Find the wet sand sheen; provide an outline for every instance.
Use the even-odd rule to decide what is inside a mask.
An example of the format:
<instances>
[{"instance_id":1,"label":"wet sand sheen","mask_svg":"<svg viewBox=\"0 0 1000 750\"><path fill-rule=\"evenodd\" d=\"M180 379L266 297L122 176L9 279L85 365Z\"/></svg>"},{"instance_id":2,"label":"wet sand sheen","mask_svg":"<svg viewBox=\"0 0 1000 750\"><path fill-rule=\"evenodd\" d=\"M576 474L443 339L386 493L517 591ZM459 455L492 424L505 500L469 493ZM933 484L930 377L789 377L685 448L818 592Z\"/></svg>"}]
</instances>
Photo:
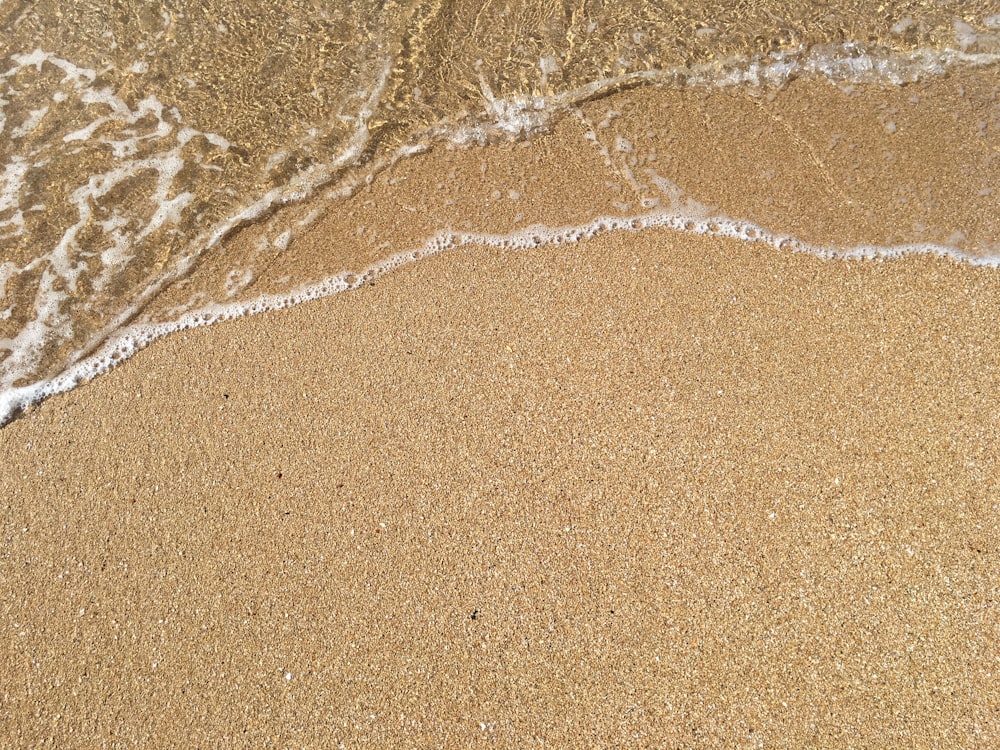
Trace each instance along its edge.
<instances>
[{"instance_id":1,"label":"wet sand sheen","mask_svg":"<svg viewBox=\"0 0 1000 750\"><path fill-rule=\"evenodd\" d=\"M653 233L599 238L575 247L513 255L474 249L430 259L352 295L167 338L104 378L49 401L5 429L2 442L7 642L3 734L22 746L50 737L63 746L132 738L152 747L178 742L299 745L360 744L634 745L975 744L997 736L997 473L998 279L995 273L931 259L834 263L718 240Z\"/></svg>"}]
</instances>

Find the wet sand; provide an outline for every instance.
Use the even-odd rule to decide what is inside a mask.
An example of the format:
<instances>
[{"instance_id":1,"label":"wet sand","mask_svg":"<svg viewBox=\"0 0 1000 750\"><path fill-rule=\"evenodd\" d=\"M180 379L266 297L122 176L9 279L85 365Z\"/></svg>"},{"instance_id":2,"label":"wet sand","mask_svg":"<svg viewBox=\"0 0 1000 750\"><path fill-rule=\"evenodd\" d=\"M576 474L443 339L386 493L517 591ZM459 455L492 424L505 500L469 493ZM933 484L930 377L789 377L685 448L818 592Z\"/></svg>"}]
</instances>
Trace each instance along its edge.
<instances>
[{"instance_id":1,"label":"wet sand","mask_svg":"<svg viewBox=\"0 0 1000 750\"><path fill-rule=\"evenodd\" d=\"M1000 422L1000 274L937 258L832 262L735 241L650 230L515 253L471 246L423 260L350 294L165 338L107 375L35 408L0 432L0 584L0 733L14 746L295 746L711 747L990 746L1000 737L997 586L1000 575L1000 473L995 452Z\"/></svg>"}]
</instances>

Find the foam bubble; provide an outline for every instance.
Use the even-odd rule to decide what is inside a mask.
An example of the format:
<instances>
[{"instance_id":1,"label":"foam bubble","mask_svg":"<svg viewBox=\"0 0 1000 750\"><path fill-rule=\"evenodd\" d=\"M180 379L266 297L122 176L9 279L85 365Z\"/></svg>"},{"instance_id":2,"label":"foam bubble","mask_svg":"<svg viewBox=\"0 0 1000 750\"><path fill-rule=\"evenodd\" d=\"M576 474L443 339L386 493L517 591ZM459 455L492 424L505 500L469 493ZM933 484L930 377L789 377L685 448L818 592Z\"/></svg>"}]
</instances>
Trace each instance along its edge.
<instances>
[{"instance_id":1,"label":"foam bubble","mask_svg":"<svg viewBox=\"0 0 1000 750\"><path fill-rule=\"evenodd\" d=\"M24 234L24 217L23 212L19 207L18 198L26 175L30 166L26 158L15 155L0 174L0 213L10 210L12 213L9 219L0 220L0 238L8 238Z\"/></svg>"}]
</instances>

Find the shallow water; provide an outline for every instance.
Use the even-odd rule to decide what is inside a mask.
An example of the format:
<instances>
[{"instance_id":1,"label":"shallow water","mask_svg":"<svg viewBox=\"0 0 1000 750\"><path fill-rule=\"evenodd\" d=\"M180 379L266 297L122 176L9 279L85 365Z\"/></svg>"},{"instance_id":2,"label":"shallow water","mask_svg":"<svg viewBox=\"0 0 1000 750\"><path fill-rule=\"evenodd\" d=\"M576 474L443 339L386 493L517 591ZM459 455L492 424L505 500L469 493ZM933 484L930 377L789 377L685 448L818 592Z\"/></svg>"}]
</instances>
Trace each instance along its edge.
<instances>
[{"instance_id":1,"label":"shallow water","mask_svg":"<svg viewBox=\"0 0 1000 750\"><path fill-rule=\"evenodd\" d=\"M476 242L521 248L577 240L597 232L665 226L682 231L725 235L823 255L891 256L931 251L994 266L998 257L996 158L1000 144L995 70L1000 56L1000 15L986 3L853 3L835 8L822 3L769 2L734 10L711 3L483 2L251 2L236 1L30 3L2 0L0 15L0 425L34 401L75 386L169 331L328 295L439 250ZM365 191L375 174L392 201L403 193L391 189L416 154L440 148L491 148L533 137L571 121L579 132L579 149L597 154L599 169L580 195L617 194L587 202L558 227L540 227L522 197L530 190L512 177L476 200L504 203L492 225L463 225L464 210L447 173L435 186L437 211L420 210L406 241L375 241L388 210L365 219ZM776 134L795 144L837 209L817 237L798 231L796 184L778 161L736 181L712 184L710 160L763 162L752 146ZM350 217L345 242L367 247L364 264L345 266L340 256L300 263L287 251L298 233L331 213ZM898 144L865 153L863 131L825 130L825 118L847 123L858 110ZM796 110L796 81L819 80L829 93L819 114ZM936 169L909 169L907 159L927 152L927 133L941 141ZM956 85L962 90L945 123L933 119L939 97L953 96ZM859 205L854 188L863 183L886 198L883 205ZM941 190L961 192L963 211L942 210ZM513 151L511 175L530 171L528 152ZM714 92L695 107L682 92ZM725 119L740 110L743 130Z\"/></svg>"}]
</instances>

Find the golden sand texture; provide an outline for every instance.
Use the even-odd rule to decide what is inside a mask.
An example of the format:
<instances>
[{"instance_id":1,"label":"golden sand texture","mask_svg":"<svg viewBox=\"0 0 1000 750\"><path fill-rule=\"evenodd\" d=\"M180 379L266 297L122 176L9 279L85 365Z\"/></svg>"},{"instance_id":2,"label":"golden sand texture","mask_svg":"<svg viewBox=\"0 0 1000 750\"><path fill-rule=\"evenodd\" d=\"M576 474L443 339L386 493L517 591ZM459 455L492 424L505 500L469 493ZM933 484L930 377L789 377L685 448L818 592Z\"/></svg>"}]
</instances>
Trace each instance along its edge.
<instances>
[{"instance_id":1,"label":"golden sand texture","mask_svg":"<svg viewBox=\"0 0 1000 750\"><path fill-rule=\"evenodd\" d=\"M998 469L996 459L1000 276L945 261L831 262L720 240L651 231L527 254L469 249L425 261L353 294L166 339L105 377L43 405L3 430L0 451L3 700L0 731L13 745L274 746L788 746L988 746L998 739Z\"/></svg>"},{"instance_id":2,"label":"golden sand texture","mask_svg":"<svg viewBox=\"0 0 1000 750\"><path fill-rule=\"evenodd\" d=\"M1000 472L995 451L1000 413L1000 273L928 257L882 262L825 260L731 240L648 230L516 253L471 246L429 258L352 292L296 308L168 337L92 383L47 401L0 432L0 735L9 746L347 747L989 747L1000 743L1000 614ZM668 93L592 103L547 139L484 151L438 150L375 182L343 216L328 215L274 264L375 257L442 223L471 229L566 221L643 197L629 178L653 167L706 203L762 222L785 216L802 235L869 238L889 220L914 237L980 216L980 237L993 232L977 183L995 173L957 92L933 100L962 114L949 132L928 109L880 113L872 98L841 99L798 86L769 103L723 92L723 101ZM887 199L870 162L905 139L899 184L928 186ZM636 126L655 109L675 123L669 148L659 132L618 150L624 120ZM735 123L729 139L689 133L726 117ZM372 226L356 249L345 237L345 222ZM748 158L690 157L698 143ZM594 149L578 148L588 126L599 132Z\"/></svg>"}]
</instances>

